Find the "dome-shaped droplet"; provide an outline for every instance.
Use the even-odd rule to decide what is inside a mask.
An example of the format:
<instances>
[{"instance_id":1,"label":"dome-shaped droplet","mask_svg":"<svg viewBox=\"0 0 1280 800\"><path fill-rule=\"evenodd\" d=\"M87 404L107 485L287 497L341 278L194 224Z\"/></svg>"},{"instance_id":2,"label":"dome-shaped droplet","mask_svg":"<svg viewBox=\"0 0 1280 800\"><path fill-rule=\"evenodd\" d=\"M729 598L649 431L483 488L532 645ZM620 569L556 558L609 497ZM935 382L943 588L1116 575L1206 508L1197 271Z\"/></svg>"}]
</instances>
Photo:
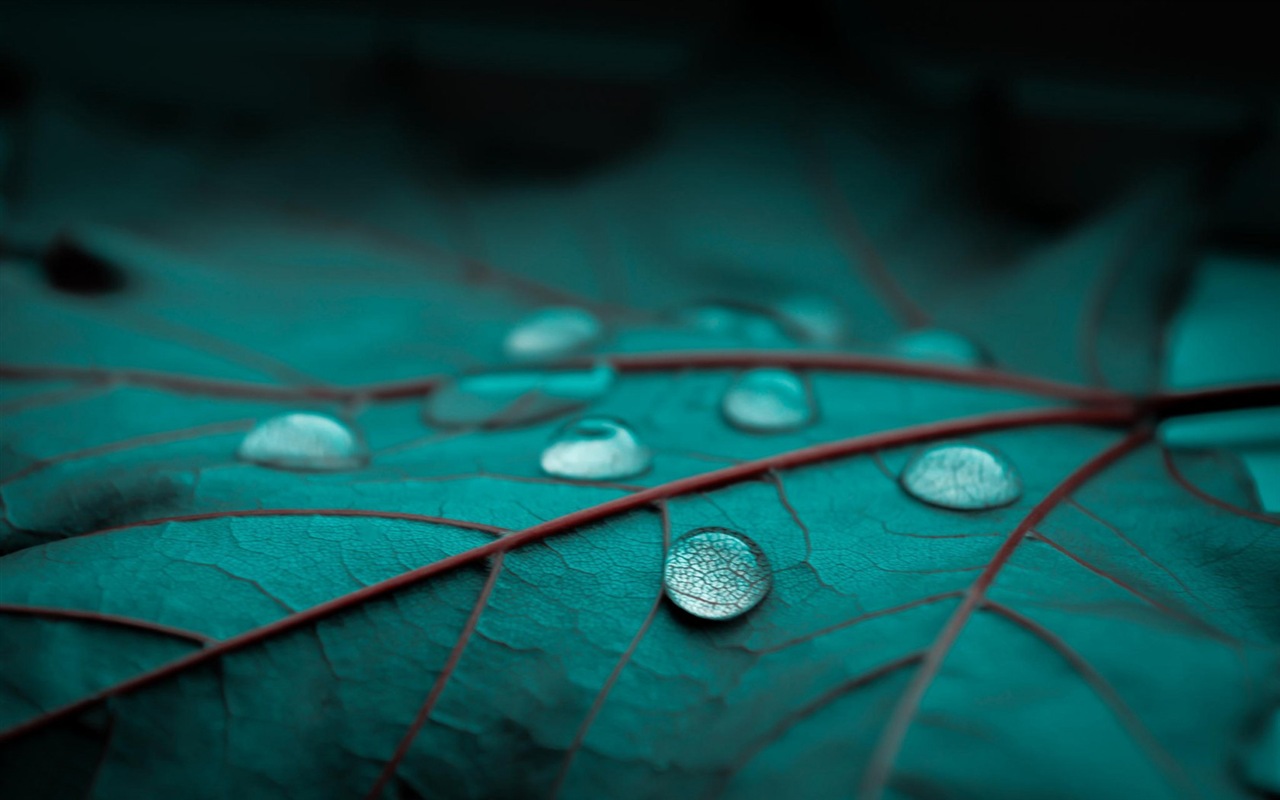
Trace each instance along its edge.
<instances>
[{"instance_id":1,"label":"dome-shaped droplet","mask_svg":"<svg viewBox=\"0 0 1280 800\"><path fill-rule=\"evenodd\" d=\"M1013 503L1021 496L1021 482L1011 463L1001 455L988 449L966 443L948 443L932 447L914 457L904 468L900 478L901 485L911 496L930 504L950 509L975 510L995 508Z\"/></svg>"},{"instance_id":2,"label":"dome-shaped droplet","mask_svg":"<svg viewBox=\"0 0 1280 800\"><path fill-rule=\"evenodd\" d=\"M582 350L601 336L603 328L599 320L592 314L584 309L573 307L552 307L543 309L528 316L514 326L507 335L504 342L504 351L508 357L521 360L551 359L565 356Z\"/></svg>"},{"instance_id":3,"label":"dome-shaped droplet","mask_svg":"<svg viewBox=\"0 0 1280 800\"><path fill-rule=\"evenodd\" d=\"M449 428L484 426L507 427L531 424L574 412L605 394L613 385L616 374L607 364L587 370L496 372L466 376L444 383L428 396L423 408L424 419L432 425Z\"/></svg>"},{"instance_id":4,"label":"dome-shaped droplet","mask_svg":"<svg viewBox=\"0 0 1280 800\"><path fill-rule=\"evenodd\" d=\"M914 330L900 335L890 342L890 350L896 357L961 366L979 367L991 363L991 359L981 346L964 336L948 330L930 328Z\"/></svg>"},{"instance_id":5,"label":"dome-shaped droplet","mask_svg":"<svg viewBox=\"0 0 1280 800\"><path fill-rule=\"evenodd\" d=\"M777 432L797 429L811 423L815 415L814 403L804 382L797 374L789 370L773 368L761 368L747 371L739 375L730 386L723 397L722 408L725 417L734 427L755 432Z\"/></svg>"},{"instance_id":6,"label":"dome-shaped droplet","mask_svg":"<svg viewBox=\"0 0 1280 800\"><path fill-rule=\"evenodd\" d=\"M330 417L311 413L290 413L268 419L260 423L247 434L239 447L238 455L243 460L269 467L303 470L341 470L357 468L367 462L367 454L357 436L344 424Z\"/></svg>"},{"instance_id":7,"label":"dome-shaped droplet","mask_svg":"<svg viewBox=\"0 0 1280 800\"><path fill-rule=\"evenodd\" d=\"M667 555L664 568L664 586L667 596L678 606L693 615L707 620L727 620L745 613L755 607L771 589L772 575L768 561L761 549L752 541L733 531L721 528L701 528L686 534L672 543Z\"/></svg>"},{"instance_id":8,"label":"dome-shaped droplet","mask_svg":"<svg viewBox=\"0 0 1280 800\"><path fill-rule=\"evenodd\" d=\"M610 481L635 476L648 470L652 462L651 450L641 443L632 429L620 421L605 417L588 417L572 421L561 428L541 454L540 465L545 474L568 479Z\"/></svg>"},{"instance_id":9,"label":"dome-shaped droplet","mask_svg":"<svg viewBox=\"0 0 1280 800\"><path fill-rule=\"evenodd\" d=\"M846 321L838 305L828 298L820 295L799 294L791 296L780 302L776 307L777 311L802 340L815 344L828 346L837 344L843 339L846 332Z\"/></svg>"},{"instance_id":10,"label":"dome-shaped droplet","mask_svg":"<svg viewBox=\"0 0 1280 800\"><path fill-rule=\"evenodd\" d=\"M1248 745L1244 760L1244 771L1248 783L1268 796L1276 795L1280 796L1280 708L1270 713Z\"/></svg>"},{"instance_id":11,"label":"dome-shaped droplet","mask_svg":"<svg viewBox=\"0 0 1280 800\"><path fill-rule=\"evenodd\" d=\"M683 324L708 335L754 345L780 345L789 343L790 339L776 319L768 314L746 307L716 304L702 304L683 309L679 313L679 318Z\"/></svg>"}]
</instances>

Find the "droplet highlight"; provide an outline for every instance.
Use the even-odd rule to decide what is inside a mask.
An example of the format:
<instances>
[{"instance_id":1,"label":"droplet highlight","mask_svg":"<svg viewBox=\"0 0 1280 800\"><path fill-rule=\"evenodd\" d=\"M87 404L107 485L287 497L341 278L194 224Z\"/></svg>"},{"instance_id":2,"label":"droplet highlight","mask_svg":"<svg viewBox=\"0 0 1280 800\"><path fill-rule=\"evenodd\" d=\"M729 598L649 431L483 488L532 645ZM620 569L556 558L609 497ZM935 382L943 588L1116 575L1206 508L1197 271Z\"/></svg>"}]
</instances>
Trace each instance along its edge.
<instances>
[{"instance_id":1,"label":"droplet highlight","mask_svg":"<svg viewBox=\"0 0 1280 800\"><path fill-rule=\"evenodd\" d=\"M349 427L334 418L312 413L290 413L268 419L260 423L247 434L239 447L238 456L242 460L268 467L310 471L326 471L355 469L367 463L367 453L359 439Z\"/></svg>"},{"instance_id":2,"label":"droplet highlight","mask_svg":"<svg viewBox=\"0 0 1280 800\"><path fill-rule=\"evenodd\" d=\"M782 345L790 343L790 339L776 319L768 314L750 308L719 304L703 304L682 309L677 316L683 324L704 334L716 337L754 345Z\"/></svg>"},{"instance_id":3,"label":"droplet highlight","mask_svg":"<svg viewBox=\"0 0 1280 800\"><path fill-rule=\"evenodd\" d=\"M588 370L495 372L464 376L441 385L427 397L423 407L424 420L434 426L446 428L494 427L514 427L541 422L578 411L607 393L615 383L616 373L610 366L602 364Z\"/></svg>"},{"instance_id":4,"label":"droplet highlight","mask_svg":"<svg viewBox=\"0 0 1280 800\"><path fill-rule=\"evenodd\" d=\"M983 510L1009 505L1021 496L1021 481L1011 463L1003 456L989 449L965 443L948 443L932 447L914 457L903 470L899 482L908 494L931 505L958 510Z\"/></svg>"},{"instance_id":5,"label":"droplet highlight","mask_svg":"<svg viewBox=\"0 0 1280 800\"><path fill-rule=\"evenodd\" d=\"M838 344L844 339L846 332L846 321L838 305L825 296L801 294L788 297L778 304L777 311L795 332L802 341L818 345L829 346Z\"/></svg>"},{"instance_id":6,"label":"droplet highlight","mask_svg":"<svg viewBox=\"0 0 1280 800\"><path fill-rule=\"evenodd\" d=\"M982 347L970 339L957 333L943 329L929 328L910 331L896 337L890 344L890 350L895 356L906 359L939 363L957 366L980 367L989 364L993 361Z\"/></svg>"},{"instance_id":7,"label":"droplet highlight","mask_svg":"<svg viewBox=\"0 0 1280 800\"><path fill-rule=\"evenodd\" d=\"M706 620L726 620L741 616L759 604L768 593L772 585L772 572L766 556L756 543L739 533L725 528L700 528L681 536L669 548L664 567L664 590L670 600L686 612Z\"/></svg>"},{"instance_id":8,"label":"droplet highlight","mask_svg":"<svg viewBox=\"0 0 1280 800\"><path fill-rule=\"evenodd\" d=\"M540 467L549 476L578 480L611 481L635 476L647 471L652 463L652 454L629 426L618 420L606 417L588 417L572 421L561 428L541 454Z\"/></svg>"},{"instance_id":9,"label":"droplet highlight","mask_svg":"<svg viewBox=\"0 0 1280 800\"><path fill-rule=\"evenodd\" d=\"M591 313L581 308L565 306L545 308L525 318L514 326L506 336L503 346L505 354L512 359L525 360L551 359L568 355L581 351L601 337L603 330L601 322Z\"/></svg>"},{"instance_id":10,"label":"droplet highlight","mask_svg":"<svg viewBox=\"0 0 1280 800\"><path fill-rule=\"evenodd\" d=\"M774 368L759 368L740 373L724 394L722 404L722 411L727 421L737 428L752 432L768 433L794 430L810 424L816 416L815 405L806 385L800 376L789 370Z\"/></svg>"}]
</instances>

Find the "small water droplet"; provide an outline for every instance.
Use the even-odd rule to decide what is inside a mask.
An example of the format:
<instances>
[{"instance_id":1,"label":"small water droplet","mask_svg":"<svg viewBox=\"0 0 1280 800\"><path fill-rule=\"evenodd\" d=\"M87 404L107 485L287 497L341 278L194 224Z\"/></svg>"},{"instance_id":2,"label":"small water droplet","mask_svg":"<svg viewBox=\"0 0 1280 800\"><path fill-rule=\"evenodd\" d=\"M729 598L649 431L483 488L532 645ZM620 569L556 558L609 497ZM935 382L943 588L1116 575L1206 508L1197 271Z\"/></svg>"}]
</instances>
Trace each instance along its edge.
<instances>
[{"instance_id":1,"label":"small water droplet","mask_svg":"<svg viewBox=\"0 0 1280 800\"><path fill-rule=\"evenodd\" d=\"M991 509L1011 504L1021 496L1021 482L1011 463L1000 454L982 447L961 443L948 443L932 447L914 457L904 468L900 478L901 485L911 496L930 504L950 509L969 510Z\"/></svg>"},{"instance_id":2,"label":"small water droplet","mask_svg":"<svg viewBox=\"0 0 1280 800\"><path fill-rule=\"evenodd\" d=\"M514 326L505 338L504 351L508 357L521 360L532 360L562 357L582 350L601 336L603 328L599 320L592 314L584 309L566 306L546 308L529 315Z\"/></svg>"},{"instance_id":3,"label":"small water droplet","mask_svg":"<svg viewBox=\"0 0 1280 800\"><path fill-rule=\"evenodd\" d=\"M568 479L610 481L635 476L648 470L652 463L652 452L639 441L634 431L623 422L605 417L587 417L567 423L560 429L541 454L540 465L545 474Z\"/></svg>"},{"instance_id":4,"label":"small water droplet","mask_svg":"<svg viewBox=\"0 0 1280 800\"><path fill-rule=\"evenodd\" d=\"M683 309L677 315L683 324L709 335L756 345L776 345L789 343L790 340L776 319L765 313L746 307L717 304L702 304Z\"/></svg>"},{"instance_id":5,"label":"small water droplet","mask_svg":"<svg viewBox=\"0 0 1280 800\"><path fill-rule=\"evenodd\" d=\"M910 331L898 336L891 342L890 347L893 354L902 358L961 366L979 367L990 364L992 360L980 345L966 337L948 330L929 328Z\"/></svg>"},{"instance_id":6,"label":"small water droplet","mask_svg":"<svg viewBox=\"0 0 1280 800\"><path fill-rule=\"evenodd\" d=\"M573 412L604 395L613 385L616 375L611 367L602 364L588 370L496 372L466 376L445 383L429 395L424 405L423 414L428 423L441 427L505 426L510 427L535 423Z\"/></svg>"},{"instance_id":7,"label":"small water droplet","mask_svg":"<svg viewBox=\"0 0 1280 800\"><path fill-rule=\"evenodd\" d=\"M708 620L726 620L742 615L756 606L769 592L772 582L771 568L763 552L753 541L738 533L727 529L710 527L691 531L673 542L668 552L664 567L664 586L667 596L678 606L693 615Z\"/></svg>"},{"instance_id":8,"label":"small water droplet","mask_svg":"<svg viewBox=\"0 0 1280 800\"><path fill-rule=\"evenodd\" d=\"M1249 742L1244 761L1245 773L1249 784L1266 793L1274 793L1280 796L1280 709L1275 709L1263 721L1255 737Z\"/></svg>"},{"instance_id":9,"label":"small water droplet","mask_svg":"<svg viewBox=\"0 0 1280 800\"><path fill-rule=\"evenodd\" d=\"M777 310L804 341L828 346L837 344L843 340L846 328L845 319L838 305L826 297L819 295L805 295L790 296L777 305Z\"/></svg>"},{"instance_id":10,"label":"small water droplet","mask_svg":"<svg viewBox=\"0 0 1280 800\"><path fill-rule=\"evenodd\" d=\"M722 408L725 417L734 427L755 432L777 432L797 429L811 423L815 415L814 403L802 379L792 371L775 368L758 368L741 373L724 394Z\"/></svg>"},{"instance_id":11,"label":"small water droplet","mask_svg":"<svg viewBox=\"0 0 1280 800\"><path fill-rule=\"evenodd\" d=\"M354 433L344 424L330 417L311 413L290 413L268 419L260 423L247 434L239 447L238 455L243 460L265 466L288 469L323 471L353 469L361 466L369 460L365 449Z\"/></svg>"}]
</instances>

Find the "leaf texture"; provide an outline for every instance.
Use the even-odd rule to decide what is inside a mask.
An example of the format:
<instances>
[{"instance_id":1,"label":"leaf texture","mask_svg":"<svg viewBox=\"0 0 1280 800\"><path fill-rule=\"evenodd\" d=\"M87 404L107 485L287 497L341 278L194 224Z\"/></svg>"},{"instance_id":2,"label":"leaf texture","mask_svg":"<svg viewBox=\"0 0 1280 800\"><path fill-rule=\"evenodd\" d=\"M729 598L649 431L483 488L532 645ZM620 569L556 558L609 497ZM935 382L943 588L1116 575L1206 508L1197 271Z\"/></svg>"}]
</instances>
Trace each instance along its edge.
<instances>
[{"instance_id":1,"label":"leaf texture","mask_svg":"<svg viewBox=\"0 0 1280 800\"><path fill-rule=\"evenodd\" d=\"M374 122L363 132L370 197L308 206L308 191L286 188L248 220L234 186L261 163L223 163L212 222L91 220L82 238L129 273L129 290L99 299L61 294L24 270L3 270L3 553L0 559L0 781L7 797L481 797L1248 798L1237 755L1254 719L1274 704L1280 639L1276 518L1258 511L1248 476L1225 454L1163 451L1151 431L1165 417L1277 403L1275 384L1160 393L1158 341L1199 212L1185 176L1164 176L1063 234L976 219L955 179L960 143L933 127L859 108L854 121L826 101L720 88L678 115L663 148L574 186L477 190L450 206L394 177L407 148ZM628 421L654 452L653 469L627 482L587 483L543 476L536 456L564 418L432 429L420 406L450 376L504 368L501 339L530 310L565 303L593 310L608 328L595 350L546 368L610 364L618 378L588 411ZM743 531L766 552L774 586L761 605L736 621L710 624L680 612L662 596L663 554L674 536L705 525ZM992 447L1017 467L1024 493L1014 505L975 513L934 508L904 494L895 477L921 445L953 438ZM279 472L236 460L236 445L256 420L302 408L347 419L373 451L369 467L338 473ZM754 365L790 367L803 374L820 409L814 425L772 436L741 432L722 419L719 400L738 371ZM967 334L993 354L997 368L950 367L893 358L886 344L896 332L928 323ZM828 295L847 330L836 348L799 343L777 298L791 292ZM775 322L765 339L689 326L672 309L713 298ZM318 146L272 165L280 187L317 166ZM783 133L759 119L800 118L812 132Z\"/></svg>"}]
</instances>

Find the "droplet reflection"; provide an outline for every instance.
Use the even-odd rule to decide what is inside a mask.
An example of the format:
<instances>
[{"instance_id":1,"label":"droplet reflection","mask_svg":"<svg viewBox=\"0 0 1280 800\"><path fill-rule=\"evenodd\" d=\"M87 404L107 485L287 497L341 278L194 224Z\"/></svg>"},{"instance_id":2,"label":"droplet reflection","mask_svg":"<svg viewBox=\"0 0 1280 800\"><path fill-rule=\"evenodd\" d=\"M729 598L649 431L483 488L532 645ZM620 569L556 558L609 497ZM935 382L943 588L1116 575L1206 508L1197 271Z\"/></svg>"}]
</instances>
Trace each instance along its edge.
<instances>
[{"instance_id":1,"label":"droplet reflection","mask_svg":"<svg viewBox=\"0 0 1280 800\"><path fill-rule=\"evenodd\" d=\"M912 459L903 470L900 479L901 486L910 495L924 502L945 508L961 510L981 510L1005 506L1017 500L1021 494L1021 482L1012 465L1003 456L982 447L961 443L948 443L929 448Z\"/></svg>"},{"instance_id":2,"label":"droplet reflection","mask_svg":"<svg viewBox=\"0 0 1280 800\"><path fill-rule=\"evenodd\" d=\"M583 309L565 306L545 308L525 318L510 330L504 342L504 351L509 358L521 360L531 360L559 358L582 350L601 336L603 328L599 320L591 313Z\"/></svg>"},{"instance_id":3,"label":"droplet reflection","mask_svg":"<svg viewBox=\"0 0 1280 800\"><path fill-rule=\"evenodd\" d=\"M978 367L990 364L992 359L977 343L962 335L944 329L928 328L906 332L895 338L889 346L893 354L901 358L960 366Z\"/></svg>"},{"instance_id":4,"label":"droplet reflection","mask_svg":"<svg viewBox=\"0 0 1280 800\"><path fill-rule=\"evenodd\" d=\"M771 569L763 551L753 542L739 533L723 528L701 528L686 534L671 544L664 566L664 588L667 595L676 605L693 615L706 620L727 620L742 615L756 606L769 592L772 582Z\"/></svg>"},{"instance_id":5,"label":"droplet reflection","mask_svg":"<svg viewBox=\"0 0 1280 800\"><path fill-rule=\"evenodd\" d=\"M357 437L346 425L330 417L311 413L290 413L268 419L260 423L247 434L239 447L238 455L242 460L268 467L312 471L326 471L355 469L367 462L368 456Z\"/></svg>"},{"instance_id":6,"label":"droplet reflection","mask_svg":"<svg viewBox=\"0 0 1280 800\"><path fill-rule=\"evenodd\" d=\"M605 364L588 370L495 372L460 377L444 384L429 395L423 407L423 417L432 425L451 428L480 426L509 427L530 424L570 413L605 395L612 386L616 376L614 370Z\"/></svg>"},{"instance_id":7,"label":"droplet reflection","mask_svg":"<svg viewBox=\"0 0 1280 800\"><path fill-rule=\"evenodd\" d=\"M793 430L809 424L815 417L814 403L802 379L792 371L774 368L761 368L747 371L738 376L726 391L722 403L723 416L734 426L747 431L767 433Z\"/></svg>"},{"instance_id":8,"label":"droplet reflection","mask_svg":"<svg viewBox=\"0 0 1280 800\"><path fill-rule=\"evenodd\" d=\"M541 454L540 465L543 471L550 476L578 480L610 481L635 476L648 470L652 463L652 454L649 448L642 444L633 430L623 422L605 417L588 417L570 422L560 429Z\"/></svg>"}]
</instances>

